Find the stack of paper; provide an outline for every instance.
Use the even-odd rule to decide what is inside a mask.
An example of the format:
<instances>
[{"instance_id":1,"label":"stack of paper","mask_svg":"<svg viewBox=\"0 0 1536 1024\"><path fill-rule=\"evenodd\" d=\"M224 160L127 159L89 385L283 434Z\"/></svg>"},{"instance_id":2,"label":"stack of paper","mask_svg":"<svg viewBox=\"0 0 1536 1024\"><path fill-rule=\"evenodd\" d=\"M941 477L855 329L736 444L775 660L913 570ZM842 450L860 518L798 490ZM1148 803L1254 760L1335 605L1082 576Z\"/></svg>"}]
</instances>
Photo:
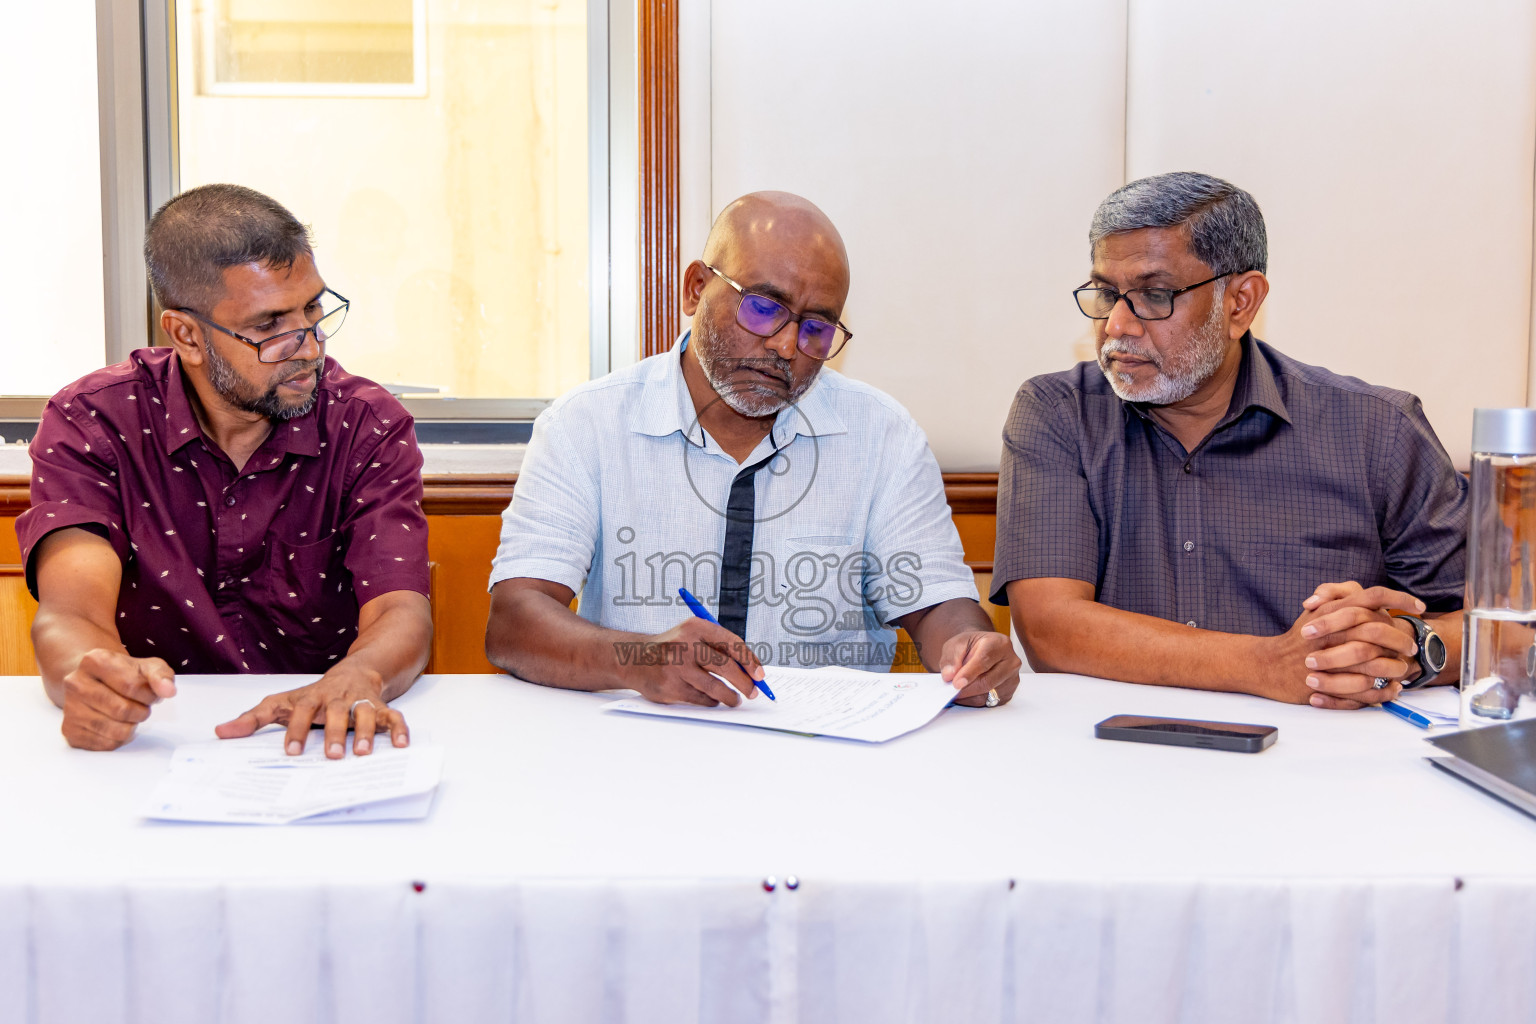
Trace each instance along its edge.
<instances>
[{"instance_id":1,"label":"stack of paper","mask_svg":"<svg viewBox=\"0 0 1536 1024\"><path fill-rule=\"evenodd\" d=\"M1460 693L1456 685L1430 687L1403 693L1395 702L1429 719L1430 727L1459 727Z\"/></svg>"},{"instance_id":2,"label":"stack of paper","mask_svg":"<svg viewBox=\"0 0 1536 1024\"><path fill-rule=\"evenodd\" d=\"M619 699L604 706L604 710L656 716L699 720L881 743L926 725L954 700L957 691L935 673L877 673L837 668L807 669L767 667L767 683L778 699L772 702L762 694L733 708L724 705L708 708L692 705L660 705L638 698Z\"/></svg>"},{"instance_id":3,"label":"stack of paper","mask_svg":"<svg viewBox=\"0 0 1536 1024\"><path fill-rule=\"evenodd\" d=\"M155 789L145 813L151 819L200 822L271 824L420 819L426 817L442 773L443 755L440 747L416 742L406 748L396 748L382 735L370 755L358 757L348 748L344 759L326 759L319 733L312 736L304 754L292 757L283 752L284 732L273 729L247 738L177 746L168 774Z\"/></svg>"}]
</instances>

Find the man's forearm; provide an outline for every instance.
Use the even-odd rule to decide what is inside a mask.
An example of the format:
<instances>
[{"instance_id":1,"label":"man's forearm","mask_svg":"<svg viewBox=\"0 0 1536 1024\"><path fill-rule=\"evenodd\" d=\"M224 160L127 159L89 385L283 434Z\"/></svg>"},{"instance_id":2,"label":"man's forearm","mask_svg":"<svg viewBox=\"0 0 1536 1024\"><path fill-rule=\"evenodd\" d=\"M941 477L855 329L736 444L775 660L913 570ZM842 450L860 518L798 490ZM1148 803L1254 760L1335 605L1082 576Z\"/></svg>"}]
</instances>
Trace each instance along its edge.
<instances>
[{"instance_id":1,"label":"man's forearm","mask_svg":"<svg viewBox=\"0 0 1536 1024\"><path fill-rule=\"evenodd\" d=\"M1253 693L1269 696L1261 671L1263 638L1197 629L1158 618L1113 608L1091 600L1072 600L1033 610L1025 617L1015 610L1014 620L1032 667L1038 672L1066 672L1124 681L1222 691Z\"/></svg>"},{"instance_id":2,"label":"man's forearm","mask_svg":"<svg viewBox=\"0 0 1536 1024\"><path fill-rule=\"evenodd\" d=\"M82 656L94 649L126 651L117 632L82 616L43 607L36 613L31 630L31 638L46 693L55 705L62 707L64 699L64 678L78 667Z\"/></svg>"},{"instance_id":3,"label":"man's forearm","mask_svg":"<svg viewBox=\"0 0 1536 1024\"><path fill-rule=\"evenodd\" d=\"M359 635L349 649L347 656L332 671L343 667L376 672L381 679L383 699L389 702L407 691L425 667L429 657L432 632L430 609L423 597L420 602L404 601L386 609L360 626Z\"/></svg>"},{"instance_id":4,"label":"man's forearm","mask_svg":"<svg viewBox=\"0 0 1536 1024\"><path fill-rule=\"evenodd\" d=\"M495 665L524 680L562 688L589 691L632 687L624 677L624 668L650 664L652 659L668 657L668 652L659 649L655 638L603 628L579 617L557 599L535 588L494 592L486 645L487 658Z\"/></svg>"},{"instance_id":5,"label":"man's forearm","mask_svg":"<svg viewBox=\"0 0 1536 1024\"><path fill-rule=\"evenodd\" d=\"M963 632L978 630L995 632L995 626L976 601L965 598L956 598L903 617L898 621L912 638L924 667L933 672L939 671L943 648L949 638Z\"/></svg>"}]
</instances>

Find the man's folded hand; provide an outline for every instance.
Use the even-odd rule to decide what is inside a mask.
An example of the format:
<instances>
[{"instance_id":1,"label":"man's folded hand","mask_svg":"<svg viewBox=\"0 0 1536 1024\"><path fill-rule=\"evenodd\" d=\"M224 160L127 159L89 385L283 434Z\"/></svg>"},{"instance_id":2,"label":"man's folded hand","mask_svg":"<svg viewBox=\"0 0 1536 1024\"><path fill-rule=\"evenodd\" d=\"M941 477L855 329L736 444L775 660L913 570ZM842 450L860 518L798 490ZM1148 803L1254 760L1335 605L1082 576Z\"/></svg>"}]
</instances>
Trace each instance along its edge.
<instances>
[{"instance_id":1,"label":"man's folded hand","mask_svg":"<svg viewBox=\"0 0 1536 1024\"><path fill-rule=\"evenodd\" d=\"M1412 630L1389 614L1390 609L1421 614L1425 604L1411 595L1384 587L1364 588L1354 581L1322 584L1303 603L1303 611L1287 633L1278 638L1282 651L1275 668L1280 674L1278 699L1330 709L1356 709L1393 699L1401 692L1401 683L1416 667L1417 646Z\"/></svg>"}]
</instances>

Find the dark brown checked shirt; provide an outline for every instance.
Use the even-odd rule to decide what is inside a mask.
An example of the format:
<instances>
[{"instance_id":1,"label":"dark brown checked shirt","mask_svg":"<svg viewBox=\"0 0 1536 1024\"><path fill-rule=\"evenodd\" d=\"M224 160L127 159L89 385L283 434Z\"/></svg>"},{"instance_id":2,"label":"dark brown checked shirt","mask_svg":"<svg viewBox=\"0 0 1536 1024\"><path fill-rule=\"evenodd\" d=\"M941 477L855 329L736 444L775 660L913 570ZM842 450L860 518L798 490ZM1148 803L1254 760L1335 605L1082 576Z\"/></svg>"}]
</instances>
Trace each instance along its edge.
<instances>
[{"instance_id":1,"label":"dark brown checked shirt","mask_svg":"<svg viewBox=\"0 0 1536 1024\"><path fill-rule=\"evenodd\" d=\"M77 381L50 400L31 448L31 507L16 524L29 586L37 593L32 552L43 537L60 527L85 527L107 537L124 564L116 627L130 655L163 657L178 673L322 672L343 655L356 636L359 605L394 590L428 593L426 521L420 507L422 462L409 413L385 390L326 359L314 410L275 428L240 472L204 434L193 412L175 351L152 347Z\"/></svg>"},{"instance_id":2,"label":"dark brown checked shirt","mask_svg":"<svg viewBox=\"0 0 1536 1024\"><path fill-rule=\"evenodd\" d=\"M1286 631L1302 612L1301 602L1322 582L1352 581L1407 590L1437 612L1458 609L1463 601L1468 491L1413 396L1299 363L1247 334L1242 341L1243 360L1229 410L1210 435L1191 453L1137 405L1118 399L1095 362L1029 380L1019 389L1004 430L992 599L1003 604L1008 581L1058 576L1094 583L1097 600L1113 607L1222 632L1270 636Z\"/></svg>"}]
</instances>

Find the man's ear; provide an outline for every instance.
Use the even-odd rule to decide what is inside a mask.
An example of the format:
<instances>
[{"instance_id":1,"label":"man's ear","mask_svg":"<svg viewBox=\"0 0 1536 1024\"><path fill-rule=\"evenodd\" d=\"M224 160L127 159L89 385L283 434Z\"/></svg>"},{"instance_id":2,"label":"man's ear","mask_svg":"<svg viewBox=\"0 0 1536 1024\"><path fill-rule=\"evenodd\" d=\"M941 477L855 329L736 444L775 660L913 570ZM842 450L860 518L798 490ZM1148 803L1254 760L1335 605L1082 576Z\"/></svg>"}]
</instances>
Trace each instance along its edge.
<instances>
[{"instance_id":1,"label":"man's ear","mask_svg":"<svg viewBox=\"0 0 1536 1024\"><path fill-rule=\"evenodd\" d=\"M694 260L685 270L681 291L681 308L683 315L691 317L697 311L702 293L712 274L701 260Z\"/></svg>"},{"instance_id":2,"label":"man's ear","mask_svg":"<svg viewBox=\"0 0 1536 1024\"><path fill-rule=\"evenodd\" d=\"M1240 339L1250 328L1269 290L1267 279L1260 271L1250 271L1229 279L1223 300L1228 312L1228 329L1230 340Z\"/></svg>"},{"instance_id":3,"label":"man's ear","mask_svg":"<svg viewBox=\"0 0 1536 1024\"><path fill-rule=\"evenodd\" d=\"M194 366L201 366L204 361L204 348L206 337L201 324L188 314L177 310L163 310L160 316L160 325L170 339L183 363Z\"/></svg>"}]
</instances>

